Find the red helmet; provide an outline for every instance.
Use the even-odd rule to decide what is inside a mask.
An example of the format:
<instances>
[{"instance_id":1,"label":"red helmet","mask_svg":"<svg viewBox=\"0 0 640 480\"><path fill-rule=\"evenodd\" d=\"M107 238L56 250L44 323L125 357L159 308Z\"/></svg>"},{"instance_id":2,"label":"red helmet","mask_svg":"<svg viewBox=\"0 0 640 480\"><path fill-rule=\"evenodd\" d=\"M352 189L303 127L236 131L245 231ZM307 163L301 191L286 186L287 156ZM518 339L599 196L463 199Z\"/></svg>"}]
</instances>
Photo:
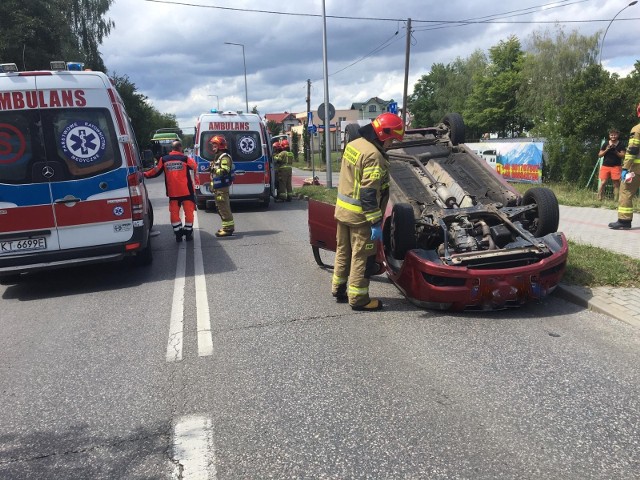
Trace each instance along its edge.
<instances>
[{"instance_id":1,"label":"red helmet","mask_svg":"<svg viewBox=\"0 0 640 480\"><path fill-rule=\"evenodd\" d=\"M224 150L228 149L227 143L225 137L221 135L214 135L209 141L210 144L216 144L220 150Z\"/></svg>"},{"instance_id":2,"label":"red helmet","mask_svg":"<svg viewBox=\"0 0 640 480\"><path fill-rule=\"evenodd\" d=\"M375 119L373 120L372 124L376 135L381 142L391 138L402 141L404 134L404 127L402 119L398 116L392 113L387 112L380 115Z\"/></svg>"},{"instance_id":3,"label":"red helmet","mask_svg":"<svg viewBox=\"0 0 640 480\"><path fill-rule=\"evenodd\" d=\"M274 151L277 152L279 152L283 150L282 145L280 141L276 141L278 142L274 142L272 146Z\"/></svg>"},{"instance_id":4,"label":"red helmet","mask_svg":"<svg viewBox=\"0 0 640 480\"><path fill-rule=\"evenodd\" d=\"M280 141L280 145L281 149L285 150L289 149L289 143L287 139L282 139L284 140Z\"/></svg>"},{"instance_id":5,"label":"red helmet","mask_svg":"<svg viewBox=\"0 0 640 480\"><path fill-rule=\"evenodd\" d=\"M640 117L640 103L638 103L637 108L637 116Z\"/></svg>"}]
</instances>

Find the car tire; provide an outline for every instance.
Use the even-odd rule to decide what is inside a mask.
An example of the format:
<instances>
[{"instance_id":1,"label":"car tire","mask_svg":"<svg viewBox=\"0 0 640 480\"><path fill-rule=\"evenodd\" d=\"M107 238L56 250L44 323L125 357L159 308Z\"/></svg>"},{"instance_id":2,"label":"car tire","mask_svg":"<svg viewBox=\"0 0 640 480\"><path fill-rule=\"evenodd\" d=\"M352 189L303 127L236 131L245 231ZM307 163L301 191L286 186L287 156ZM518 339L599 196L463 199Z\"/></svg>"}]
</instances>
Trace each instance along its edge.
<instances>
[{"instance_id":1,"label":"car tire","mask_svg":"<svg viewBox=\"0 0 640 480\"><path fill-rule=\"evenodd\" d=\"M346 126L345 131L345 145L350 142L360 137L361 136L359 132L360 126L359 124L355 123L351 123Z\"/></svg>"},{"instance_id":2,"label":"car tire","mask_svg":"<svg viewBox=\"0 0 640 480\"><path fill-rule=\"evenodd\" d=\"M416 248L415 227L415 220L413 208L408 204L404 203L400 203L393 206L390 223L390 251L392 256L398 260L403 260L407 252L412 249Z\"/></svg>"},{"instance_id":3,"label":"car tire","mask_svg":"<svg viewBox=\"0 0 640 480\"><path fill-rule=\"evenodd\" d=\"M525 213L525 217L527 220L527 230L536 237L541 237L551 233L557 232L559 221L559 207L557 198L552 190L542 187L534 187L526 191L523 197L523 205L536 204L537 208Z\"/></svg>"},{"instance_id":4,"label":"car tire","mask_svg":"<svg viewBox=\"0 0 640 480\"><path fill-rule=\"evenodd\" d=\"M453 145L457 145L465 142L465 125L461 115L457 113L450 113L445 115L442 121L449 129L450 133L449 134L450 139Z\"/></svg>"}]
</instances>

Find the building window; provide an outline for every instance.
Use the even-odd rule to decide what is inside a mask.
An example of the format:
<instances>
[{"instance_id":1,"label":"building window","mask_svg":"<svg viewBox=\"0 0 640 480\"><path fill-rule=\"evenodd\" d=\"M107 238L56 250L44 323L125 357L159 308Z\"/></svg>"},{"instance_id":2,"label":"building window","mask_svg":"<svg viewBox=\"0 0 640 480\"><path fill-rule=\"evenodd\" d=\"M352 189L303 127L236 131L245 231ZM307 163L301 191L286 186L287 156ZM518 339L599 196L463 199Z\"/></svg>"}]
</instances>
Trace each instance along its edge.
<instances>
[{"instance_id":1,"label":"building window","mask_svg":"<svg viewBox=\"0 0 640 480\"><path fill-rule=\"evenodd\" d=\"M339 117L339 121L345 121L348 119L345 117Z\"/></svg>"},{"instance_id":2,"label":"building window","mask_svg":"<svg viewBox=\"0 0 640 480\"><path fill-rule=\"evenodd\" d=\"M369 107L369 111L370 113L374 113L378 110L377 109L376 105L370 105Z\"/></svg>"}]
</instances>

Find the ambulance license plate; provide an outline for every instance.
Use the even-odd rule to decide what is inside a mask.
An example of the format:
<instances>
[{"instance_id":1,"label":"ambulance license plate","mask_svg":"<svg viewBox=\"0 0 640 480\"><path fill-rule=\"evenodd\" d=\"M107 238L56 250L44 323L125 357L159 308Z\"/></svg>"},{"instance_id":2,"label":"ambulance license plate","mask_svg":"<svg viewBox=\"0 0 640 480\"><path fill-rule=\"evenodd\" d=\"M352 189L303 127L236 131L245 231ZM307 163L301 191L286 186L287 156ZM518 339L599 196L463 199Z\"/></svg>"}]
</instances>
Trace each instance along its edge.
<instances>
[{"instance_id":1,"label":"ambulance license plate","mask_svg":"<svg viewBox=\"0 0 640 480\"><path fill-rule=\"evenodd\" d=\"M46 249L46 237L35 237L28 239L23 239L7 241L0 241L0 254L15 253L25 251L42 250Z\"/></svg>"}]
</instances>

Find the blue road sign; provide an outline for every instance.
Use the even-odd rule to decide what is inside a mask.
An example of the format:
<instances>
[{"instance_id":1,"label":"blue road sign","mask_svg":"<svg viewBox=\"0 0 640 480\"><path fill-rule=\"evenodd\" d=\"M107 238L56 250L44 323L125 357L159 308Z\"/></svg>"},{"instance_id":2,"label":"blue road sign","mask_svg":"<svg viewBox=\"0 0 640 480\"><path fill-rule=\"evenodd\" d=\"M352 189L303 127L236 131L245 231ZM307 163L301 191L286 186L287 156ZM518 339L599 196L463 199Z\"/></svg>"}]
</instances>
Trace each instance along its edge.
<instances>
[{"instance_id":1,"label":"blue road sign","mask_svg":"<svg viewBox=\"0 0 640 480\"><path fill-rule=\"evenodd\" d=\"M307 128L309 132L314 134L317 133L317 129L316 125L310 124Z\"/></svg>"}]
</instances>

